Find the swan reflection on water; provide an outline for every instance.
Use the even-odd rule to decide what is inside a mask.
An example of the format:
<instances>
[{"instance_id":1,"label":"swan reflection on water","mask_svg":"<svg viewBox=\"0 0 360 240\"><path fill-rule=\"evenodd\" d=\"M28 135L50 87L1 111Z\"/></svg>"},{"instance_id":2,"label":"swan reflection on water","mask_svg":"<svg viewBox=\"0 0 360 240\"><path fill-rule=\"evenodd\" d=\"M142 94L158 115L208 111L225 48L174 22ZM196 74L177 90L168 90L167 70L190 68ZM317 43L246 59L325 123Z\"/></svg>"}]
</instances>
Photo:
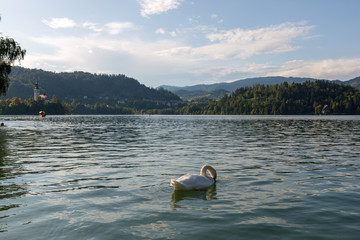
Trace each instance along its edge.
<instances>
[{"instance_id":1,"label":"swan reflection on water","mask_svg":"<svg viewBox=\"0 0 360 240\"><path fill-rule=\"evenodd\" d=\"M193 190L189 191L183 190L185 191L173 190L173 191L171 195L171 207L172 209L179 208L186 208L186 206L182 206L178 204L184 200L194 201L195 200L206 200L204 201L211 200L216 200L216 183L210 187L206 189L200 190Z\"/></svg>"}]
</instances>

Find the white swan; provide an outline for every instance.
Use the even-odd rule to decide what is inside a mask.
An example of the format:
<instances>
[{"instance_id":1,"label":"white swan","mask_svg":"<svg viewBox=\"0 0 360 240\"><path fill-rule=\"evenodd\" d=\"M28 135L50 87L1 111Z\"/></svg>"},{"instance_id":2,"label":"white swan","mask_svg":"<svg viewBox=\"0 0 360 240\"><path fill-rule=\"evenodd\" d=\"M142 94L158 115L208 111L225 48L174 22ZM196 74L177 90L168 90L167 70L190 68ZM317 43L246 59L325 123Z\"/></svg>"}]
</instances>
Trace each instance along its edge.
<instances>
[{"instance_id":1,"label":"white swan","mask_svg":"<svg viewBox=\"0 0 360 240\"><path fill-rule=\"evenodd\" d=\"M174 190L197 190L207 188L211 186L216 181L217 173L216 175L216 170L212 167L208 165L204 165L201 169L200 171L200 175L194 175L188 174L184 175L177 179L171 179L171 181L170 185L174 187ZM206 172L209 171L211 177L207 176Z\"/></svg>"}]
</instances>

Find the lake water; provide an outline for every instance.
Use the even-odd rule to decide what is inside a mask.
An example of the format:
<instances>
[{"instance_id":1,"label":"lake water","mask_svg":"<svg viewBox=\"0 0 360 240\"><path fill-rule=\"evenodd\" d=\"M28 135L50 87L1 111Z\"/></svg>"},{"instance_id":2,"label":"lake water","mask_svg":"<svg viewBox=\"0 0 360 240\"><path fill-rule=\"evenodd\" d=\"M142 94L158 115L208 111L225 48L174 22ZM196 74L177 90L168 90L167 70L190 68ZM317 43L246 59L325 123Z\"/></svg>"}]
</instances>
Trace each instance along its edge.
<instances>
[{"instance_id":1,"label":"lake water","mask_svg":"<svg viewBox=\"0 0 360 240\"><path fill-rule=\"evenodd\" d=\"M0 121L5 123L5 127L0 128L0 239L12 240L33 239L206 239L360 239L360 116L49 116L43 119L33 116L1 116ZM218 180L210 189L199 191L175 192L169 184L171 178L177 178L186 173L198 173L203 164L210 164L217 170Z\"/></svg>"}]
</instances>

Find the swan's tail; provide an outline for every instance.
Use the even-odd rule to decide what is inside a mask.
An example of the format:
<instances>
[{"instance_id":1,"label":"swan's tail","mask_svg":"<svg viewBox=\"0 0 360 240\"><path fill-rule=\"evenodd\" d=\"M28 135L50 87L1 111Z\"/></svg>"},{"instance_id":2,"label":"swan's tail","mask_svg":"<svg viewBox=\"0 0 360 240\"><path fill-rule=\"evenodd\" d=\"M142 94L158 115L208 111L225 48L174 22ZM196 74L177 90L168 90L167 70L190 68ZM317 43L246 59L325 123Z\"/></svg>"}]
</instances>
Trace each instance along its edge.
<instances>
[{"instance_id":1,"label":"swan's tail","mask_svg":"<svg viewBox=\"0 0 360 240\"><path fill-rule=\"evenodd\" d=\"M174 190L184 190L185 188L182 184L178 182L174 179L171 179L170 185L174 187Z\"/></svg>"}]
</instances>

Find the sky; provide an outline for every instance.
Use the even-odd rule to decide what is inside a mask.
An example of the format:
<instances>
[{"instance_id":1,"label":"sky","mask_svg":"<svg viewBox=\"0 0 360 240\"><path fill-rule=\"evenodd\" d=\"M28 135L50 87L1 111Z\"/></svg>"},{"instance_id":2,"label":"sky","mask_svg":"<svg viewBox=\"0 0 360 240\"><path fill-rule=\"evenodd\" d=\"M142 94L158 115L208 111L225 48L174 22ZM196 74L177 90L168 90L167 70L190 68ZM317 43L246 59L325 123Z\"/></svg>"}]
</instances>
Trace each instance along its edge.
<instances>
[{"instance_id":1,"label":"sky","mask_svg":"<svg viewBox=\"0 0 360 240\"><path fill-rule=\"evenodd\" d=\"M360 25L360 0L161 0L0 0L0 36L14 38L27 52L24 60L19 63L23 67L41 69L54 72L64 72L83 71L92 73L121 74L137 79L141 83L149 87L157 87L161 85L184 86L233 81L246 78L272 76L301 77L344 81L360 76Z\"/></svg>"}]
</instances>

